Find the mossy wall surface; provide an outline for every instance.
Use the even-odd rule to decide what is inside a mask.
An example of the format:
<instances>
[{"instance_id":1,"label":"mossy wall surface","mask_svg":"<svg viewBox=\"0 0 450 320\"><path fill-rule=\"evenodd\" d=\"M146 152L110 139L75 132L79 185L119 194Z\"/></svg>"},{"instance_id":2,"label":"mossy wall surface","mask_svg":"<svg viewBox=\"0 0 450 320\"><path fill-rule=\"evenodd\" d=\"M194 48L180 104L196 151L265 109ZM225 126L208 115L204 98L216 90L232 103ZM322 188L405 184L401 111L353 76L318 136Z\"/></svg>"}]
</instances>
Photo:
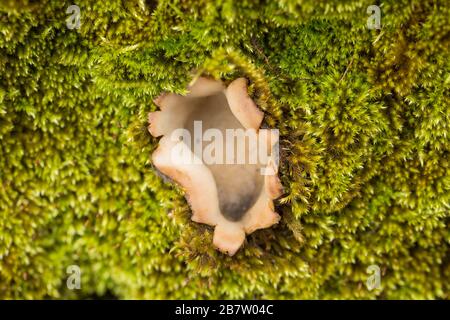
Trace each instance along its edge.
<instances>
[{"instance_id":1,"label":"mossy wall surface","mask_svg":"<svg viewBox=\"0 0 450 320\"><path fill-rule=\"evenodd\" d=\"M308 1L193 0L129 1L2 1L0 7L0 298L82 298L107 294L123 298L334 298L437 298L448 299L450 286L449 171L450 1ZM152 100L163 91L185 93L187 84L202 73L228 82L242 75L250 80L250 93L266 115L264 124L281 130L281 161L280 172L285 191L276 208L283 218L278 226L252 233L236 256L229 258L212 248L212 228L192 222L182 190L157 176L149 158L158 141L147 132L147 113L157 109ZM366 288L367 266L376 264L382 269L382 288L370 291ZM82 271L81 290L67 290L67 266L79 265ZM381 30L367 29L367 6L374 4L381 6ZM66 8L73 3L80 7L81 28L68 29Z\"/></svg>"}]
</instances>

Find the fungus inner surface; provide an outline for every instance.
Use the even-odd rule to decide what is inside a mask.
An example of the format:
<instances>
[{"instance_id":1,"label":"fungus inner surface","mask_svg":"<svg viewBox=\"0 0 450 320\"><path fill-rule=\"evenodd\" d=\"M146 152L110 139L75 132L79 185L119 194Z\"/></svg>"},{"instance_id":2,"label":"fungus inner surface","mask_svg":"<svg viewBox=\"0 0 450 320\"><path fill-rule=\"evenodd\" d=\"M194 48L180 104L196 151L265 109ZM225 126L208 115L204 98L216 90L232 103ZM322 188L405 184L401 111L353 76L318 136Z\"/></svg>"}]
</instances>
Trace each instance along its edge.
<instances>
[{"instance_id":1,"label":"fungus inner surface","mask_svg":"<svg viewBox=\"0 0 450 320\"><path fill-rule=\"evenodd\" d=\"M194 121L201 121L202 127L202 134L208 129L218 129L222 134L223 140L223 157L221 162L216 164L205 164L211 172L216 184L218 195L219 205L221 212L226 219L232 221L240 221L248 210L252 207L258 198L262 190L264 179L260 172L262 165L258 162L254 164L249 163L250 144L248 135L235 135L232 139L228 139L226 133L226 129L245 129L231 111L224 92L218 92L212 95L203 97L195 97L186 98L185 101L188 106L190 113L184 124L184 128L190 132L191 137L190 150L194 152L195 139L197 139L197 143L201 143L201 149L202 153L208 145L214 142L214 137L211 142L205 141L200 137L195 137L194 130ZM226 162L226 153L234 147L233 158L232 165ZM239 151L245 160L243 164L237 162L238 153ZM245 144L245 148L238 148L241 143ZM243 151L246 155L242 155Z\"/></svg>"}]
</instances>

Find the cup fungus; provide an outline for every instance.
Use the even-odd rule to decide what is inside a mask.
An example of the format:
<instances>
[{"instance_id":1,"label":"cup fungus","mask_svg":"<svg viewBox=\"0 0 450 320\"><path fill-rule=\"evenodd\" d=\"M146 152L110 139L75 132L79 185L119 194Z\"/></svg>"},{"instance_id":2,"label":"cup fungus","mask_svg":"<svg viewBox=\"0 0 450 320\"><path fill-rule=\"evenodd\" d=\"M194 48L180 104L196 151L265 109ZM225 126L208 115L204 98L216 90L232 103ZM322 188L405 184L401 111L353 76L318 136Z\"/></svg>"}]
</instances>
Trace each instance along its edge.
<instances>
[{"instance_id":1,"label":"cup fungus","mask_svg":"<svg viewBox=\"0 0 450 320\"><path fill-rule=\"evenodd\" d=\"M219 250L233 256L243 243L246 235L258 229L267 228L278 222L280 218L274 210L273 200L281 195L282 187L277 175L278 169L278 130L259 129L264 115L247 93L247 82L244 77L232 81L227 88L222 82L202 77L189 87L189 93L185 96L169 93L162 94L154 102L161 110L149 114L149 132L156 137L162 136L157 149L152 155L152 162L158 170L182 186L192 210L192 221L215 226L213 243Z\"/></svg>"}]
</instances>

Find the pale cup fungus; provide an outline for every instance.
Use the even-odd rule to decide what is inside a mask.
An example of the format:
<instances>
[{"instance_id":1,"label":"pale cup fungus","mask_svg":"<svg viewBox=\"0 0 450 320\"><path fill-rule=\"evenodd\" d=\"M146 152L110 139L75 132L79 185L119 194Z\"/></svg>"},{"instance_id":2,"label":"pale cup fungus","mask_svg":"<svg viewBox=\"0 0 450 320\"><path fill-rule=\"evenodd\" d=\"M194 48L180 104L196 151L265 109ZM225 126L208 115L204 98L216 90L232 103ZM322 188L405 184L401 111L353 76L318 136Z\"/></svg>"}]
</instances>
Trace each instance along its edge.
<instances>
[{"instance_id":1,"label":"pale cup fungus","mask_svg":"<svg viewBox=\"0 0 450 320\"><path fill-rule=\"evenodd\" d=\"M233 256L244 242L246 235L258 229L267 228L278 222L280 217L274 210L273 200L281 195L282 187L277 175L278 169L278 130L259 129L264 115L247 93L247 80L243 78L235 79L226 88L223 82L201 77L189 88L189 93L185 96L169 93L163 94L154 100L161 110L149 114L149 132L156 137L162 136L157 149L152 155L152 160L156 168L182 186L192 210L192 221L215 226L213 243L221 251Z\"/></svg>"}]
</instances>

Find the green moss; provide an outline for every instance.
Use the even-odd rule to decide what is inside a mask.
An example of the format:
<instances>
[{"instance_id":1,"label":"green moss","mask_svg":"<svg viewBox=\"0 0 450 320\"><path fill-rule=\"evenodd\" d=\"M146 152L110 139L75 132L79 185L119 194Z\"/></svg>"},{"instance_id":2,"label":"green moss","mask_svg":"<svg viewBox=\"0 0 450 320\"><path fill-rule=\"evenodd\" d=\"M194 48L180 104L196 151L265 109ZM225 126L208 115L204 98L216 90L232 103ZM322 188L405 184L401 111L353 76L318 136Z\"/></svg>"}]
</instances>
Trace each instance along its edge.
<instances>
[{"instance_id":1,"label":"green moss","mask_svg":"<svg viewBox=\"0 0 450 320\"><path fill-rule=\"evenodd\" d=\"M448 1L384 1L382 7L382 30L368 30L366 26L368 1L206 1L76 1L81 10L81 28L71 30L66 27L68 1L3 1L0 15L0 298L69 298L108 294L127 298L449 298L450 258L449 208L450 188L449 164L450 6ZM149 158L158 141L146 133L147 112L157 109L151 100L162 91L184 93L187 83L202 73L227 81L243 75L251 81L250 92L266 114L266 124L281 129L281 176L286 192L276 205L283 218L278 226L248 235L244 248L232 259L219 253L211 246L212 228L193 223L181 190L157 177ZM378 264L382 269L382 290L369 291L365 286L367 265ZM82 286L80 291L66 290L66 266L78 264L82 271Z\"/></svg>"}]
</instances>

